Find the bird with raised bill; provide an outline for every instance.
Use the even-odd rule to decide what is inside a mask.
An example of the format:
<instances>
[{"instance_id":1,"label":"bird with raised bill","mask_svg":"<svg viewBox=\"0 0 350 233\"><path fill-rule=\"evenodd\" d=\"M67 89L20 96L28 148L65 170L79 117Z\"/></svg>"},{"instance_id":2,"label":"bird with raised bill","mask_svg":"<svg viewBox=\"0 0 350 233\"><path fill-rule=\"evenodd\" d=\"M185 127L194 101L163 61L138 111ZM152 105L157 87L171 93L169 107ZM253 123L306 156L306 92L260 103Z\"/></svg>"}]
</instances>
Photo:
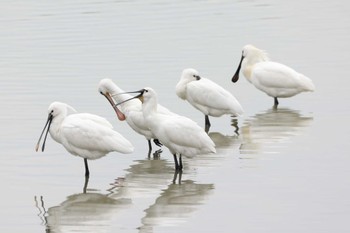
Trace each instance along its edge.
<instances>
[{"instance_id":1,"label":"bird with raised bill","mask_svg":"<svg viewBox=\"0 0 350 233\"><path fill-rule=\"evenodd\" d=\"M158 146L162 146L161 142L156 138L150 130L145 121L142 111L142 104L139 100L135 99L125 102L120 105L120 109L116 107L116 103L121 102L132 97L131 95L123 93L125 92L110 79L102 79L99 83L98 88L99 92L107 99L114 109L117 115L119 120L125 120L132 129L139 134L144 136L147 139L149 148L149 153L151 152L152 148L151 140L153 139L154 143ZM167 115L176 115L166 108L158 104L157 108L159 113Z\"/></svg>"},{"instance_id":2,"label":"bird with raised bill","mask_svg":"<svg viewBox=\"0 0 350 233\"><path fill-rule=\"evenodd\" d=\"M48 118L37 143L36 148L37 152L39 148L41 139L47 127L47 129L42 146L42 151L44 151L48 132L55 141L63 145L67 151L73 155L81 157L84 159L85 171L85 176L89 176L90 173L87 160L93 160L98 159L113 151L123 153L132 153L134 149L133 145L123 136L114 130L113 127L106 119L99 116L87 113L75 113L69 114L69 111L72 112L73 108L67 104L60 102L53 102L48 109Z\"/></svg>"},{"instance_id":3,"label":"bird with raised bill","mask_svg":"<svg viewBox=\"0 0 350 233\"><path fill-rule=\"evenodd\" d=\"M245 45L243 48L240 62L231 82L237 82L239 78L239 74L241 69L246 79L258 89L264 92L269 96L274 97L274 108L279 104L278 98L285 98L294 96L302 92L314 91L315 87L311 79L289 67L280 63L270 61L270 60L266 52L251 45Z\"/></svg>"},{"instance_id":4,"label":"bird with raised bill","mask_svg":"<svg viewBox=\"0 0 350 233\"><path fill-rule=\"evenodd\" d=\"M181 99L186 100L194 107L200 111L205 115L205 129L207 133L211 125L209 118L209 116L218 117L227 114L234 116L239 116L243 114L243 108L235 97L228 91L216 83L206 78L200 76L197 70L190 68L183 70L183 71L180 79L176 86L176 93Z\"/></svg>"},{"instance_id":5,"label":"bird with raised bill","mask_svg":"<svg viewBox=\"0 0 350 233\"><path fill-rule=\"evenodd\" d=\"M122 104L127 101L138 98L142 101L142 109L145 121L152 133L161 141L163 145L167 147L173 155L175 164L175 170L180 171L183 169L182 156L188 157L192 157L199 154L216 153L215 144L208 135L197 123L186 117L178 115L170 115L160 114L158 111L158 100L156 92L151 88L148 87L141 90L127 93L138 93L138 95L117 104L118 105Z\"/></svg>"}]
</instances>

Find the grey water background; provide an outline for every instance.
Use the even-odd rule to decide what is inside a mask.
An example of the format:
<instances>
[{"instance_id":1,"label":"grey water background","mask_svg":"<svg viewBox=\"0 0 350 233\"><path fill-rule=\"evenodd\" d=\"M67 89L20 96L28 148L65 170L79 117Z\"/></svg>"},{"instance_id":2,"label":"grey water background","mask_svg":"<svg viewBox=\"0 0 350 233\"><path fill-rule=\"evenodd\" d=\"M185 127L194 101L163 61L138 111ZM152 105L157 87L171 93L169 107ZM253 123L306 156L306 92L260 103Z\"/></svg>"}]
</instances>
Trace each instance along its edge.
<instances>
[{"instance_id":1,"label":"grey water background","mask_svg":"<svg viewBox=\"0 0 350 233\"><path fill-rule=\"evenodd\" d=\"M350 113L349 48L350 34L349 1L302 1L253 0L245 1L33 1L1 0L0 5L0 126L1 161L0 166L0 232L264 232L350 232L350 184L349 121ZM245 109L245 116L237 118L226 116L212 119L210 135L217 145L217 154L185 159L181 185L172 182L174 173L172 156L165 147L159 158L148 157L146 140L131 130L125 122L118 121L108 102L97 91L97 84L101 78L110 78L125 90L137 90L147 86L153 87L158 93L160 103L177 113L184 115L205 126L202 114L176 96L174 89L183 69L190 67L197 69L202 76L212 79L233 93ZM49 137L45 152L35 152L34 148L47 116L47 108L52 101L66 102L81 112L93 113L107 118L115 128L135 145L135 153L128 155L113 153L99 160L90 162L91 174L85 194L82 189L85 185L83 159L72 156ZM316 91L281 100L277 112L272 109L273 100L253 87L243 78L235 85L230 80L238 65L242 47L249 42L269 52L272 60L283 63L310 77L316 85Z\"/></svg>"}]
</instances>

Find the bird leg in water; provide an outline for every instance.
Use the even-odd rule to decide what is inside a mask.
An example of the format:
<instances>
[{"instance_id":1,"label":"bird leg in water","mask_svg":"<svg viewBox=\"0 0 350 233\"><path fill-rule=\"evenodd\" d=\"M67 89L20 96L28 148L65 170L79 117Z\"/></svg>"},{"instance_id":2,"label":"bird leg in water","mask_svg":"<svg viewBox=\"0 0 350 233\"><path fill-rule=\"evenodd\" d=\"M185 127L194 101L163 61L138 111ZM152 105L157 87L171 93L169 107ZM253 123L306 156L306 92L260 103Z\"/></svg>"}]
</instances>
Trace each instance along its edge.
<instances>
[{"instance_id":1,"label":"bird leg in water","mask_svg":"<svg viewBox=\"0 0 350 233\"><path fill-rule=\"evenodd\" d=\"M86 193L89 180L89 176L85 176L85 180L83 189L83 193Z\"/></svg>"},{"instance_id":2,"label":"bird leg in water","mask_svg":"<svg viewBox=\"0 0 350 233\"><path fill-rule=\"evenodd\" d=\"M153 140L156 145L160 147L164 145L157 139L155 139Z\"/></svg>"},{"instance_id":3,"label":"bird leg in water","mask_svg":"<svg viewBox=\"0 0 350 233\"><path fill-rule=\"evenodd\" d=\"M89 173L88 163L86 158L84 158L85 172L85 176L88 177L89 177L90 171Z\"/></svg>"},{"instance_id":4,"label":"bird leg in water","mask_svg":"<svg viewBox=\"0 0 350 233\"><path fill-rule=\"evenodd\" d=\"M279 103L277 97L274 97L274 107L277 107Z\"/></svg>"},{"instance_id":5,"label":"bird leg in water","mask_svg":"<svg viewBox=\"0 0 350 233\"><path fill-rule=\"evenodd\" d=\"M178 182L178 184L181 184L182 175L182 171L180 170L181 171L175 170L173 178L173 184L176 184L176 180L178 175L179 175Z\"/></svg>"},{"instance_id":6,"label":"bird leg in water","mask_svg":"<svg viewBox=\"0 0 350 233\"><path fill-rule=\"evenodd\" d=\"M178 170L179 165L178 162L176 155L177 154L173 154L175 166L175 170Z\"/></svg>"},{"instance_id":7,"label":"bird leg in water","mask_svg":"<svg viewBox=\"0 0 350 233\"><path fill-rule=\"evenodd\" d=\"M183 167L182 160L182 156L180 153L179 158L179 171L182 171Z\"/></svg>"},{"instance_id":8,"label":"bird leg in water","mask_svg":"<svg viewBox=\"0 0 350 233\"><path fill-rule=\"evenodd\" d=\"M149 154L152 150L151 140L148 140L149 152Z\"/></svg>"},{"instance_id":9,"label":"bird leg in water","mask_svg":"<svg viewBox=\"0 0 350 233\"><path fill-rule=\"evenodd\" d=\"M179 161L178 162L176 154L172 155L174 156L175 168L175 170L180 171L182 171L183 167L182 161L182 157L180 153L179 157Z\"/></svg>"}]
</instances>

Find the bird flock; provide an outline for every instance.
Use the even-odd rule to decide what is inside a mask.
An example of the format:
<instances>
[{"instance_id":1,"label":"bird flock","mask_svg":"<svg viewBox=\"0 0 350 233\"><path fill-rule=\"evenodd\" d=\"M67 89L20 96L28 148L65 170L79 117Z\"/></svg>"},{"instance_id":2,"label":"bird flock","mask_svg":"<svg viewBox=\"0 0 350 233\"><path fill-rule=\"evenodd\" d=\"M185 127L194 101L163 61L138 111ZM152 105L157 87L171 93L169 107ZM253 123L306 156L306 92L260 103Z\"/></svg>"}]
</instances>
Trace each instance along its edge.
<instances>
[{"instance_id":1,"label":"bird flock","mask_svg":"<svg viewBox=\"0 0 350 233\"><path fill-rule=\"evenodd\" d=\"M215 144L208 134L211 125L209 117L219 117L226 114L233 116L242 116L244 111L238 100L228 91L213 81L200 76L197 70L189 68L184 70L175 88L176 95L204 114L205 119L204 129L189 118L175 113L158 103L157 92L150 87L146 87L135 91L124 91L110 79L102 79L98 85L98 90L110 103L120 121L126 121L132 130L141 135L147 139L149 154L152 150L152 139L156 146L168 148L174 159L175 171L179 172L183 170L182 156L189 158L203 154L216 153ZM79 113L70 105L60 102L54 102L49 105L47 120L34 150L39 150L41 140L45 132L41 150L44 151L48 133L71 154L83 158L86 178L90 175L88 160L98 159L111 152L132 153L134 149L132 143L114 129L111 123L104 118L90 113ZM279 105L278 98L284 98L291 97L302 92L314 91L315 87L311 79L289 67L279 63L270 61L266 52L251 45L247 45L243 48L240 62L235 73L232 78L233 83L237 83L241 69L246 79L258 89L274 99L274 109Z\"/></svg>"}]
</instances>

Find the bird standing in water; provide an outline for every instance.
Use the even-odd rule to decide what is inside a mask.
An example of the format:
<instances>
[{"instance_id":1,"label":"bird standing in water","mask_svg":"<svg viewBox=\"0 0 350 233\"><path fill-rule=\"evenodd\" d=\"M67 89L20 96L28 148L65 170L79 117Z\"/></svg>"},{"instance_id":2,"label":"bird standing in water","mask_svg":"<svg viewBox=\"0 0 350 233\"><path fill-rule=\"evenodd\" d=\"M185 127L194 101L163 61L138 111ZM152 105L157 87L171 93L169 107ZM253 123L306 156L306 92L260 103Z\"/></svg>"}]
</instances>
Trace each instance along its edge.
<instances>
[{"instance_id":1,"label":"bird standing in water","mask_svg":"<svg viewBox=\"0 0 350 233\"><path fill-rule=\"evenodd\" d=\"M146 123L152 132L170 151L173 155L175 164L175 170L180 171L183 169L182 159L182 155L188 157L192 157L199 154L212 153L216 153L215 144L203 129L196 123L190 119L179 115L168 115L160 114L157 109L158 105L157 96L156 92L151 88L145 88L139 91L128 93L139 93L138 95L130 99L123 101L125 102L137 98L141 99L143 113ZM124 104L121 102L116 105ZM179 155L179 161L177 158Z\"/></svg>"},{"instance_id":2,"label":"bird standing in water","mask_svg":"<svg viewBox=\"0 0 350 233\"><path fill-rule=\"evenodd\" d=\"M142 111L142 104L139 100L135 99L125 102L120 105L120 111L115 105L116 103L121 102L132 97L131 95L127 94L110 79L102 79L99 83L98 88L99 92L107 99L115 110L119 120L125 120L132 129L139 134L144 136L147 139L149 147L149 155L152 150L151 139L154 139L154 143L158 146L162 146L161 142L156 138L150 130L145 121ZM159 113L167 115L176 115L166 108L158 104L157 108Z\"/></svg>"},{"instance_id":3,"label":"bird standing in water","mask_svg":"<svg viewBox=\"0 0 350 233\"><path fill-rule=\"evenodd\" d=\"M73 155L81 157L84 159L85 171L85 176L89 176L90 173L87 160L94 160L102 157L109 153L114 151L122 153L129 153L133 152L133 145L119 133L113 130L113 127L106 119L99 116L87 113L75 113L68 115L68 111L74 109L67 104L59 102L53 102L48 109L48 116L47 121L36 146L36 151L38 151L41 139L47 126L47 129L42 146L42 151L44 151L46 139L49 131L52 138L57 142L63 145L67 151Z\"/></svg>"},{"instance_id":4,"label":"bird standing in water","mask_svg":"<svg viewBox=\"0 0 350 233\"><path fill-rule=\"evenodd\" d=\"M315 87L311 79L287 66L279 63L270 61L265 51L259 49L250 44L243 47L241 59L238 67L232 79L232 82L237 82L239 78L239 74L241 67L243 73L247 80L251 83L258 89L264 92L268 95L274 98L274 108L279 104L278 98L284 98L291 97L302 92L314 91Z\"/></svg>"},{"instance_id":5,"label":"bird standing in water","mask_svg":"<svg viewBox=\"0 0 350 233\"><path fill-rule=\"evenodd\" d=\"M234 116L238 116L243 114L243 108L235 97L229 92L214 82L208 79L204 78L200 76L197 70L189 68L182 71L182 75L176 87L176 93L181 99L186 100L193 106L202 112L205 116L205 131L208 132L211 125L209 120L209 116L219 117L225 114L230 114Z\"/></svg>"}]
</instances>

